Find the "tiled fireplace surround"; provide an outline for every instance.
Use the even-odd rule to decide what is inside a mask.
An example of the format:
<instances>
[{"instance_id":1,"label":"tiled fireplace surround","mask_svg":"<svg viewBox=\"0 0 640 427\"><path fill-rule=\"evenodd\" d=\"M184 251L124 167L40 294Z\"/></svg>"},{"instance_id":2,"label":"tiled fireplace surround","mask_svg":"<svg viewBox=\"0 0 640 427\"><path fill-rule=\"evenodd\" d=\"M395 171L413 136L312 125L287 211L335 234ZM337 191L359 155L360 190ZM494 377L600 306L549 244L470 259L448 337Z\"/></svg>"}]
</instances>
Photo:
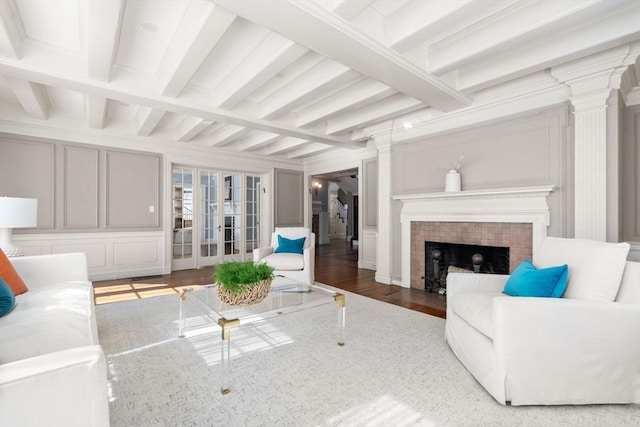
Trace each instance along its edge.
<instances>
[{"instance_id":1,"label":"tiled fireplace surround","mask_svg":"<svg viewBox=\"0 0 640 427\"><path fill-rule=\"evenodd\" d=\"M550 215L547 197L557 187L553 186L542 186L456 192L452 193L429 193L393 196L393 199L402 201L401 219L402 235L402 280L400 284L406 287L424 289L425 257L425 241L510 247L510 268L511 272L524 258L535 257L536 251L547 233Z\"/></svg>"},{"instance_id":2,"label":"tiled fireplace surround","mask_svg":"<svg viewBox=\"0 0 640 427\"><path fill-rule=\"evenodd\" d=\"M532 257L532 224L518 223L457 222L417 221L412 221L411 226L411 288L424 289L425 259L425 241L436 242L505 247L509 247L509 266L511 271L525 259Z\"/></svg>"}]
</instances>

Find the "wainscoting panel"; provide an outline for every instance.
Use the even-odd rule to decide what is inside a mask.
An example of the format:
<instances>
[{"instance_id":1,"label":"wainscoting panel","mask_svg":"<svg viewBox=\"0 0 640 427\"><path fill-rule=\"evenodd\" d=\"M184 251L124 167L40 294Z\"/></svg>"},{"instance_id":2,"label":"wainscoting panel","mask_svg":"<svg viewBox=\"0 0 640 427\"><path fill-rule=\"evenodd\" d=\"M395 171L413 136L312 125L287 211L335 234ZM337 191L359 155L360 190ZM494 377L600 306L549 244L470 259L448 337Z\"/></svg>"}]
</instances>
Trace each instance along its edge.
<instances>
[{"instance_id":1,"label":"wainscoting panel","mask_svg":"<svg viewBox=\"0 0 640 427\"><path fill-rule=\"evenodd\" d=\"M170 265L165 269L164 260L164 235L162 231L136 232L42 234L34 235L26 234L14 235L14 240L17 245L24 249L26 255L37 255L57 253L84 252L87 257L90 280L102 280L164 274L170 270Z\"/></svg>"},{"instance_id":2,"label":"wainscoting panel","mask_svg":"<svg viewBox=\"0 0 640 427\"><path fill-rule=\"evenodd\" d=\"M363 229L362 232L363 235L360 243L362 246L362 257L361 268L373 270L377 270L377 230Z\"/></svg>"}]
</instances>

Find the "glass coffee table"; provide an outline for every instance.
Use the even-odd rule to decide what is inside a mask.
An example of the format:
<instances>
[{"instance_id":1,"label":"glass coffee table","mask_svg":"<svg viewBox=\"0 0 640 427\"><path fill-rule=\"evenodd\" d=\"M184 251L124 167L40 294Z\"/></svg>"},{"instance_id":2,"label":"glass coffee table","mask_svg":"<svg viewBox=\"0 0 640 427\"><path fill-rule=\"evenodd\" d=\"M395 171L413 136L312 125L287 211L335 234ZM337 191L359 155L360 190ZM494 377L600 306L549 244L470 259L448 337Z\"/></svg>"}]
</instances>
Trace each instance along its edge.
<instances>
[{"instance_id":1,"label":"glass coffee table","mask_svg":"<svg viewBox=\"0 0 640 427\"><path fill-rule=\"evenodd\" d=\"M179 337L184 337L186 328L186 302L192 302L209 318L221 327L222 344L221 359L221 392L225 394L229 393L229 373L231 341L231 329L254 323L277 316L336 302L338 309L338 345L343 346L345 342L345 317L346 307L344 294L320 286L303 284L283 277L276 277L273 281L268 295L262 302L249 305L234 306L223 303L218 299L216 284L181 289L180 294L179 327Z\"/></svg>"}]
</instances>

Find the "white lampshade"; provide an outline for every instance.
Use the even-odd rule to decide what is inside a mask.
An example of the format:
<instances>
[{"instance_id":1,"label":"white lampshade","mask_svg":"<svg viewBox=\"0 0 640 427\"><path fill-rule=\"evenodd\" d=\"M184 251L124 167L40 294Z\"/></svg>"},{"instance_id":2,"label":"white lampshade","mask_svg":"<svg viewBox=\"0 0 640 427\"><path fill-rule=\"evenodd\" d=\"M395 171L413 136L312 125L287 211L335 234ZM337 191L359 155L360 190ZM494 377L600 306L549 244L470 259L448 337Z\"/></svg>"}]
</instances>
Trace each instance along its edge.
<instances>
[{"instance_id":1,"label":"white lampshade","mask_svg":"<svg viewBox=\"0 0 640 427\"><path fill-rule=\"evenodd\" d=\"M7 256L21 256L25 253L13 244L12 239L12 228L22 228L35 227L37 224L37 199L10 197L0 197L0 246Z\"/></svg>"}]
</instances>

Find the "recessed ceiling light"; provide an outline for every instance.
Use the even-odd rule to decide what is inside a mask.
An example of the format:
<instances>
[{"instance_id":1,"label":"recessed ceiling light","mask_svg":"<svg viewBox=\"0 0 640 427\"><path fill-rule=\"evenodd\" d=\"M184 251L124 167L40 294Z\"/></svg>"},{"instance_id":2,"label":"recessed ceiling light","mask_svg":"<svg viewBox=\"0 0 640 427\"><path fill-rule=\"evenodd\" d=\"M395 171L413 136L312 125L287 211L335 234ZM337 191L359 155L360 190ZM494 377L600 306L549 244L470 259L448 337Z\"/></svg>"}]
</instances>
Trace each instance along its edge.
<instances>
[{"instance_id":1,"label":"recessed ceiling light","mask_svg":"<svg viewBox=\"0 0 640 427\"><path fill-rule=\"evenodd\" d=\"M159 31L159 27L157 25L147 22L142 22L140 25L141 28L146 31L150 32L155 33Z\"/></svg>"},{"instance_id":2,"label":"recessed ceiling light","mask_svg":"<svg viewBox=\"0 0 640 427\"><path fill-rule=\"evenodd\" d=\"M403 127L406 129L411 129L412 127L412 123L407 121L403 123Z\"/></svg>"}]
</instances>

